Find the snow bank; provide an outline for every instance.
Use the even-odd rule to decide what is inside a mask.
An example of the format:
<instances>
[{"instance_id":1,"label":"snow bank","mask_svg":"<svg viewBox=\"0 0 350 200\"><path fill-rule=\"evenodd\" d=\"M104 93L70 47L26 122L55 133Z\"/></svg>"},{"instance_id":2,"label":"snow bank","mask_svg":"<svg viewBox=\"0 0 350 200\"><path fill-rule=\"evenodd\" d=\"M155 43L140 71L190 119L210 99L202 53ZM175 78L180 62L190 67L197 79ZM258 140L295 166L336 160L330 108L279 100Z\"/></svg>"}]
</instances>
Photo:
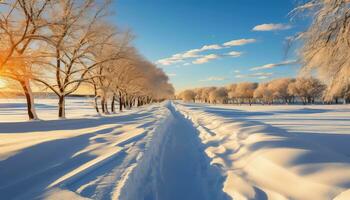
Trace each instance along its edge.
<instances>
[{"instance_id":1,"label":"snow bank","mask_svg":"<svg viewBox=\"0 0 350 200\"><path fill-rule=\"evenodd\" d=\"M226 177L223 190L234 199L350 199L349 193L350 183L350 156L349 152L350 138L350 107L290 107L286 106L272 107L240 107L214 106L195 104L185 104L177 103L178 109L194 123L199 131L199 136L205 146L205 152L212 160L212 165L217 165Z\"/></svg>"},{"instance_id":2,"label":"snow bank","mask_svg":"<svg viewBox=\"0 0 350 200\"><path fill-rule=\"evenodd\" d=\"M154 144L159 142L159 127L168 120L169 112L164 104L156 104L113 115L103 117L87 115L94 113L93 108L90 113L83 109L89 102L85 99L75 99L73 105L76 106L76 118L64 120L33 121L29 122L18 120L20 122L0 122L0 197L6 199L31 199L35 198L46 199L54 199L60 197L70 199L80 199L85 198L102 199L119 197L119 193L129 181L128 175L143 177L137 174L135 166L146 161L148 149L152 149ZM0 112L0 121L6 115L13 117L26 108L15 102L8 105L0 104L6 108L16 108ZM51 119L55 119L56 113L51 111L51 101L40 109L43 114L47 110L46 115ZM69 109L74 110L74 106Z\"/></svg>"}]
</instances>

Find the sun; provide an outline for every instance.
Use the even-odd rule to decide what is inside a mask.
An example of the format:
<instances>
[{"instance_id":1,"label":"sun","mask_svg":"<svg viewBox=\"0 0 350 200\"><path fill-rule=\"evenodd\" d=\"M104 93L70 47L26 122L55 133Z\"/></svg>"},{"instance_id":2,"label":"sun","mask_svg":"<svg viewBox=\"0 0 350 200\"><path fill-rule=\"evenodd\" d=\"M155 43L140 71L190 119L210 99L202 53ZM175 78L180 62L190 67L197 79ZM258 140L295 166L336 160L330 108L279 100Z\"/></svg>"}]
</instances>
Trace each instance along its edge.
<instances>
[{"instance_id":1,"label":"sun","mask_svg":"<svg viewBox=\"0 0 350 200\"><path fill-rule=\"evenodd\" d=\"M7 82L5 80L1 79L0 80L0 90L2 88L6 88L7 86Z\"/></svg>"}]
</instances>

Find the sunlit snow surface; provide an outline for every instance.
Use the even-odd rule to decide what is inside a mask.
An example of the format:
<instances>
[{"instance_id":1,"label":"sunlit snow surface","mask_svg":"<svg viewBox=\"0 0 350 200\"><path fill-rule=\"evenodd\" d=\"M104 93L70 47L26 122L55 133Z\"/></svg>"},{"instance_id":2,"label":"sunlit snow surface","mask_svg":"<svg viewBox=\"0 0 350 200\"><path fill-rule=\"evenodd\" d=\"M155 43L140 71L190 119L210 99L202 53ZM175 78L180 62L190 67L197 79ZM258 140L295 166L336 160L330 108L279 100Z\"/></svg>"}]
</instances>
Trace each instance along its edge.
<instances>
[{"instance_id":1,"label":"sunlit snow surface","mask_svg":"<svg viewBox=\"0 0 350 200\"><path fill-rule=\"evenodd\" d=\"M320 105L304 106L300 105L254 106L213 105L187 104L180 103L176 106L196 125L201 139L204 144L206 153L212 160L212 164L218 166L226 177L223 190L232 197L236 199L341 199L350 199L350 105Z\"/></svg>"},{"instance_id":2,"label":"sunlit snow surface","mask_svg":"<svg viewBox=\"0 0 350 200\"><path fill-rule=\"evenodd\" d=\"M67 102L67 120L57 120L57 101L53 99L38 99L36 108L41 121L26 121L24 99L0 100L0 199L107 199L136 200L215 199L326 199L350 199L350 105L309 105L243 106L194 104L178 102L165 102L142 107L106 116L96 115L91 99L69 98Z\"/></svg>"}]
</instances>

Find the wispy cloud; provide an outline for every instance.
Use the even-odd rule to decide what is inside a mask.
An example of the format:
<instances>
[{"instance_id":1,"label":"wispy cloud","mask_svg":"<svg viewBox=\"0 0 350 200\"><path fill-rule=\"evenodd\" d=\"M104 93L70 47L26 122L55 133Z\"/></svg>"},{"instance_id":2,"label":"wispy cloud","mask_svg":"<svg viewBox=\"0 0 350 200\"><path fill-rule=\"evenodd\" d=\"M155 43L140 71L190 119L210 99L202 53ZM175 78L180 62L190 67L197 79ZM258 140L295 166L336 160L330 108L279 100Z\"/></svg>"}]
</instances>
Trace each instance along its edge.
<instances>
[{"instance_id":1,"label":"wispy cloud","mask_svg":"<svg viewBox=\"0 0 350 200\"><path fill-rule=\"evenodd\" d=\"M246 74L239 74L234 77L237 78L252 78L265 79L269 78L274 75L273 74L272 72L269 73L262 73Z\"/></svg>"},{"instance_id":2,"label":"wispy cloud","mask_svg":"<svg viewBox=\"0 0 350 200\"><path fill-rule=\"evenodd\" d=\"M242 55L243 53L242 52L232 51L230 52L224 55L226 55L232 57L238 57Z\"/></svg>"},{"instance_id":3,"label":"wispy cloud","mask_svg":"<svg viewBox=\"0 0 350 200\"><path fill-rule=\"evenodd\" d=\"M172 57L161 59L157 61L158 64L166 66L182 62L184 61L183 59L172 56Z\"/></svg>"},{"instance_id":4,"label":"wispy cloud","mask_svg":"<svg viewBox=\"0 0 350 200\"><path fill-rule=\"evenodd\" d=\"M213 45L204 45L200 50L204 51L205 50L217 50L222 49L222 46L215 44Z\"/></svg>"},{"instance_id":5,"label":"wispy cloud","mask_svg":"<svg viewBox=\"0 0 350 200\"><path fill-rule=\"evenodd\" d=\"M282 66L297 64L297 60L288 60L283 62L277 63L273 63L264 65L251 68L250 71L255 71L259 70L270 69Z\"/></svg>"},{"instance_id":6,"label":"wispy cloud","mask_svg":"<svg viewBox=\"0 0 350 200\"><path fill-rule=\"evenodd\" d=\"M209 62L210 60L214 60L219 58L221 56L219 56L215 54L208 54L210 55L206 55L193 61L192 64L201 64Z\"/></svg>"},{"instance_id":7,"label":"wispy cloud","mask_svg":"<svg viewBox=\"0 0 350 200\"><path fill-rule=\"evenodd\" d=\"M198 55L198 53L205 51L212 50L218 50L223 48L223 47L217 44L214 44L210 45L205 45L200 48L196 49L192 49L181 53L175 54L170 57L158 60L157 63L158 63L165 66L174 64L178 63L183 62L187 59L194 58L198 58L203 57L202 55Z\"/></svg>"},{"instance_id":8,"label":"wispy cloud","mask_svg":"<svg viewBox=\"0 0 350 200\"><path fill-rule=\"evenodd\" d=\"M201 80L198 81L202 82L215 81L222 81L227 79L225 77L221 77L211 76L213 77L209 77L205 79Z\"/></svg>"},{"instance_id":9,"label":"wispy cloud","mask_svg":"<svg viewBox=\"0 0 350 200\"><path fill-rule=\"evenodd\" d=\"M263 24L255 26L252 30L255 31L270 31L283 30L287 30L292 28L292 26L291 25L278 23L278 24L269 23L267 24Z\"/></svg>"},{"instance_id":10,"label":"wispy cloud","mask_svg":"<svg viewBox=\"0 0 350 200\"><path fill-rule=\"evenodd\" d=\"M167 76L172 77L176 76L178 74L172 73L167 73Z\"/></svg>"},{"instance_id":11,"label":"wispy cloud","mask_svg":"<svg viewBox=\"0 0 350 200\"><path fill-rule=\"evenodd\" d=\"M223 43L223 46L228 47L236 46L240 46L252 43L255 43L256 41L256 39L240 39L238 40L233 40Z\"/></svg>"},{"instance_id":12,"label":"wispy cloud","mask_svg":"<svg viewBox=\"0 0 350 200\"><path fill-rule=\"evenodd\" d=\"M238 57L242 55L242 52L233 51L219 55L218 54L200 55L201 52L208 51L218 50L223 49L230 48L234 46L240 46L256 42L256 40L254 39L240 39L238 40L233 40L223 43L222 45L218 44L205 45L200 48L194 49L189 50L184 52L175 54L167 58L160 59L155 63L165 66L171 65L179 63L186 62L186 63L182 65L189 65L188 59L189 60L193 60L192 63L195 64L201 64L217 58L221 56ZM213 58L213 55L217 55L217 57Z\"/></svg>"}]
</instances>

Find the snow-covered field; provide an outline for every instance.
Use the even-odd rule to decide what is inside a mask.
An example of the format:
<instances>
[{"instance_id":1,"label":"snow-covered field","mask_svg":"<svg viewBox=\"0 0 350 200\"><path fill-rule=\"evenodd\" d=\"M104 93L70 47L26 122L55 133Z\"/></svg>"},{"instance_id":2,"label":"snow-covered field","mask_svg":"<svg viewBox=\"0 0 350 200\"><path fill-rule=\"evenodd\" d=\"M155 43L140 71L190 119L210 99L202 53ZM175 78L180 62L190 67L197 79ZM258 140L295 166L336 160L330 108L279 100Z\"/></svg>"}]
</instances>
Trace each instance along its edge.
<instances>
[{"instance_id":1,"label":"snow-covered field","mask_svg":"<svg viewBox=\"0 0 350 200\"><path fill-rule=\"evenodd\" d=\"M256 199L350 199L350 105L327 106L323 105L305 106L244 106L191 104L179 102L165 102L142 107L107 116L97 116L93 108L91 100L72 98L67 101L67 120L57 120L56 100L41 99L37 101L38 116L44 121L27 122L23 100L0 100L0 199L72 199L173 200Z\"/></svg>"},{"instance_id":2,"label":"snow-covered field","mask_svg":"<svg viewBox=\"0 0 350 200\"><path fill-rule=\"evenodd\" d=\"M194 123L198 131L206 153L212 160L211 164L218 166L225 177L223 190L232 197L236 199L344 199L350 199L350 105L327 106L323 105L313 106L211 106L195 104L178 104L178 108Z\"/></svg>"}]
</instances>

